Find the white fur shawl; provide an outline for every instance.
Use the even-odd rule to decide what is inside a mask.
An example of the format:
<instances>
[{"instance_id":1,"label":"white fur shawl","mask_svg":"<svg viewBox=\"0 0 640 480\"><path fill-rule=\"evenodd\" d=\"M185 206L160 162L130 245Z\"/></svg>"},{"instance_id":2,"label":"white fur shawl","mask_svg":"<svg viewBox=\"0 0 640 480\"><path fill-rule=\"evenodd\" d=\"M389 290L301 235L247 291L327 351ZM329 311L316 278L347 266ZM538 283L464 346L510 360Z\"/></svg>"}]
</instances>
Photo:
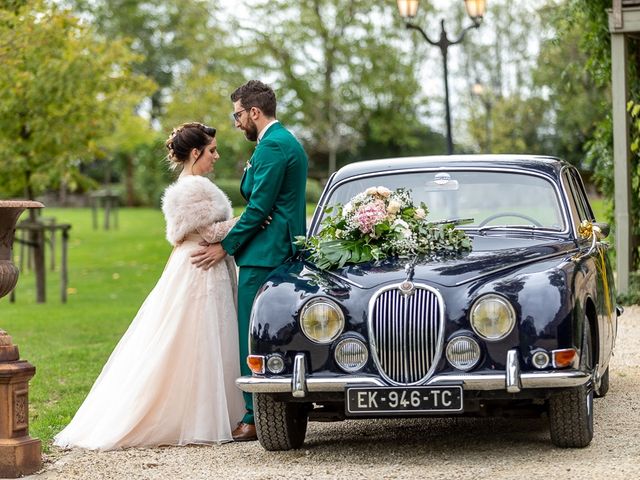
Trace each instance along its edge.
<instances>
[{"instance_id":1,"label":"white fur shawl","mask_svg":"<svg viewBox=\"0 0 640 480\"><path fill-rule=\"evenodd\" d=\"M198 227L209 226L216 222L227 220L233 215L230 202L226 195L215 185L205 177L194 175L184 177L167 187L162 198L162 209L166 222L166 238L174 246L188 234L196 232Z\"/></svg>"}]
</instances>

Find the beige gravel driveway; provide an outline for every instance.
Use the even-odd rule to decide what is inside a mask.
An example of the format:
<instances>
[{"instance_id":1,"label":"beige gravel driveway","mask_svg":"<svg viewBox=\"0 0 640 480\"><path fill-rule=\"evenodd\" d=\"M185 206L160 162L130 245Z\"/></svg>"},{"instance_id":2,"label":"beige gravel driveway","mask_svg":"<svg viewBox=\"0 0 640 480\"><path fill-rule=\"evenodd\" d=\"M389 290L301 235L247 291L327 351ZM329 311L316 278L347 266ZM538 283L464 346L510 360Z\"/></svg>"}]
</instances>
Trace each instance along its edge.
<instances>
[{"instance_id":1,"label":"beige gravel driveway","mask_svg":"<svg viewBox=\"0 0 640 480\"><path fill-rule=\"evenodd\" d=\"M611 372L611 388L606 398L595 400L595 436L590 446L584 449L560 450L551 446L546 419L462 419L361 420L336 423L310 423L304 449L287 452L265 452L256 442L208 447L173 447L150 449L137 449L100 453L77 450L67 452L55 451L48 457L43 471L28 478L41 480L46 479L251 479L364 479L424 478L433 479L514 479L547 478L629 480L640 478L640 318L640 307L629 307L621 318L616 349Z\"/></svg>"}]
</instances>

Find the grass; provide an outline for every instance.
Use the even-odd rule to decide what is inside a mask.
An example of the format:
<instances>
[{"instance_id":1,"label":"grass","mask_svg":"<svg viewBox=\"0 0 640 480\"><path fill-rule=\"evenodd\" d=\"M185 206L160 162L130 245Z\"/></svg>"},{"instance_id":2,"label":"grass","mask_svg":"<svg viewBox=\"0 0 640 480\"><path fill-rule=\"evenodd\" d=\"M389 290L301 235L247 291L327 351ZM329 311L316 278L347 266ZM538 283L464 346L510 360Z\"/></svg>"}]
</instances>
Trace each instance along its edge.
<instances>
[{"instance_id":1,"label":"grass","mask_svg":"<svg viewBox=\"0 0 640 480\"><path fill-rule=\"evenodd\" d=\"M593 198L589 200L596 219L596 220L600 222L606 222L606 215L607 211L611 208L611 202L605 199L601 198Z\"/></svg>"},{"instance_id":2,"label":"grass","mask_svg":"<svg viewBox=\"0 0 640 480\"><path fill-rule=\"evenodd\" d=\"M161 273L171 248L164 238L164 223L160 211L150 209L121 209L119 230L92 230L91 213L89 209L47 209L44 215L56 217L57 221L71 223L73 227L70 233L68 303L61 304L59 292L59 272L47 271L47 304L35 304L34 272L26 271L21 273L16 291L16 304L9 303L7 296L0 301L0 327L8 331L20 349L21 358L27 360L36 366L37 372L30 385L30 431L32 436L40 438L47 448L53 436L68 423L87 393L109 355Z\"/></svg>"}]
</instances>

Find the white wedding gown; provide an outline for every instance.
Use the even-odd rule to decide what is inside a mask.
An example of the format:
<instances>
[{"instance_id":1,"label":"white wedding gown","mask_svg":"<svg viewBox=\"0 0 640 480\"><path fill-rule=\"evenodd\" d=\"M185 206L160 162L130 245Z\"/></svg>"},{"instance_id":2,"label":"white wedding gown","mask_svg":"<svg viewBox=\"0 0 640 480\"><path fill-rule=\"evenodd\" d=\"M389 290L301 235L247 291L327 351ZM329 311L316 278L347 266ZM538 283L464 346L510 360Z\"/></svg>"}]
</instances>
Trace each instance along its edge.
<instances>
[{"instance_id":1,"label":"white wedding gown","mask_svg":"<svg viewBox=\"0 0 640 480\"><path fill-rule=\"evenodd\" d=\"M229 257L208 270L197 269L191 262L190 253L199 248L200 235L192 232L174 250L161 276L107 362L84 402L69 425L55 437L54 444L63 447L81 447L89 449L108 450L133 446L178 445L232 441L231 431L244 415L244 404L241 393L235 385L235 379L239 376L235 286L235 265Z\"/></svg>"}]
</instances>

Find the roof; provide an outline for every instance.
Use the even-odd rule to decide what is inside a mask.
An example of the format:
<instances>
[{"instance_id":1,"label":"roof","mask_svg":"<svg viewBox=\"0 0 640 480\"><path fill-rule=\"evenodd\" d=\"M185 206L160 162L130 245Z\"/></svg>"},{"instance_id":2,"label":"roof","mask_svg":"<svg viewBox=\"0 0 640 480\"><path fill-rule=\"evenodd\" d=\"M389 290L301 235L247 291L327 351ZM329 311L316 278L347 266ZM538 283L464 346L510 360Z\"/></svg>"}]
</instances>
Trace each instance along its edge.
<instances>
[{"instance_id":1,"label":"roof","mask_svg":"<svg viewBox=\"0 0 640 480\"><path fill-rule=\"evenodd\" d=\"M538 171L555 176L563 166L570 165L566 162L552 156L488 154L484 155L448 155L405 157L392 158L354 162L343 167L336 172L332 180L334 182L357 175L368 173L396 170L407 170L419 168L438 169L446 170L453 168L470 168L468 169L499 167Z\"/></svg>"}]
</instances>

